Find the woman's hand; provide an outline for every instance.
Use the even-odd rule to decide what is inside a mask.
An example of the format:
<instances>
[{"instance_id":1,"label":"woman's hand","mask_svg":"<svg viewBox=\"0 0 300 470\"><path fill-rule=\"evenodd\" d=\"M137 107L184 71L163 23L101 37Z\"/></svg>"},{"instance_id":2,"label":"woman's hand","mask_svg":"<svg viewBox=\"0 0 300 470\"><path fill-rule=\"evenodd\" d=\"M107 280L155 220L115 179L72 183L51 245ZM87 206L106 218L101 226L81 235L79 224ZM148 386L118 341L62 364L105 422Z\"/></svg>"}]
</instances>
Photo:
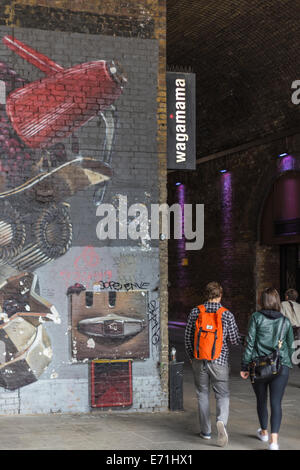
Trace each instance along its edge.
<instances>
[{"instance_id":1,"label":"woman's hand","mask_svg":"<svg viewBox=\"0 0 300 470\"><path fill-rule=\"evenodd\" d=\"M249 372L242 371L241 370L240 375L243 379L247 379L249 376Z\"/></svg>"}]
</instances>

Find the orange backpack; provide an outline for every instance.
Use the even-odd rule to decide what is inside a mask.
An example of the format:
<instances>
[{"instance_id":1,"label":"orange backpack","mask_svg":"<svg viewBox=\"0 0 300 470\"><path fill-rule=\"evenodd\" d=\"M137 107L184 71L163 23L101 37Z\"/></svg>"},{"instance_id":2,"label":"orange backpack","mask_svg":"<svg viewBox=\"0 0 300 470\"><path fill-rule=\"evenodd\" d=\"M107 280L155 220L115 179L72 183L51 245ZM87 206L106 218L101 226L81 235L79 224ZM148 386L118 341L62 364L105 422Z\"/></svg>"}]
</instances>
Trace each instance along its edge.
<instances>
[{"instance_id":1,"label":"orange backpack","mask_svg":"<svg viewBox=\"0 0 300 470\"><path fill-rule=\"evenodd\" d=\"M204 305L199 305L198 308L200 312L196 321L195 326L194 349L194 358L201 360L209 360L209 361L217 359L221 353L223 341L222 313L228 309L221 307L215 312L207 312Z\"/></svg>"}]
</instances>

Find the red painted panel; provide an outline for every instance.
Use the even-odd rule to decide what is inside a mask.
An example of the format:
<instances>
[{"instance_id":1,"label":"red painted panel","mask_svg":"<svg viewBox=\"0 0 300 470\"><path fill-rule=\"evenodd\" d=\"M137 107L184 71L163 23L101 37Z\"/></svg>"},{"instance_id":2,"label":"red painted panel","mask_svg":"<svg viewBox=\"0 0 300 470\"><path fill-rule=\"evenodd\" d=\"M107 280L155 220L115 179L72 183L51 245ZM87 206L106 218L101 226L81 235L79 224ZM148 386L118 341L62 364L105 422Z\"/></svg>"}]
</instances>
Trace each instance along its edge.
<instances>
[{"instance_id":1,"label":"red painted panel","mask_svg":"<svg viewBox=\"0 0 300 470\"><path fill-rule=\"evenodd\" d=\"M131 361L116 361L110 362L92 361L91 366L91 407L109 407L132 406L132 374Z\"/></svg>"}]
</instances>

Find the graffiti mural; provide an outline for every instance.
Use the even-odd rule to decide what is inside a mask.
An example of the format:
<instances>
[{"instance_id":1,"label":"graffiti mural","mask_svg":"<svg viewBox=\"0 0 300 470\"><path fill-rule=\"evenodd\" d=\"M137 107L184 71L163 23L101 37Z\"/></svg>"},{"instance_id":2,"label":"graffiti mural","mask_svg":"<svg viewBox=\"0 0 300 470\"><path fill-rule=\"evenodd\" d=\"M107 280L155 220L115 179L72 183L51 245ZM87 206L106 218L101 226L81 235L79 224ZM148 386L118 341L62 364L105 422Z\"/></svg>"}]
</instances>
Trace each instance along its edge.
<instances>
[{"instance_id":1,"label":"graffiti mural","mask_svg":"<svg viewBox=\"0 0 300 470\"><path fill-rule=\"evenodd\" d=\"M72 328L72 354L74 359L79 361L88 359L107 358L117 359L122 358L128 358L143 359L149 357L149 330L147 308L148 291L140 291L122 292L110 291L100 292L86 291L83 286L76 284L68 289L69 305Z\"/></svg>"},{"instance_id":2,"label":"graffiti mural","mask_svg":"<svg viewBox=\"0 0 300 470\"><path fill-rule=\"evenodd\" d=\"M5 357L5 362L0 365L0 385L8 389L12 390L36 381L41 374L51 361L52 351L49 338L42 325L44 321L51 320L55 322L59 322L59 315L55 307L39 296L36 292L36 288L37 276L31 273L22 273L7 280L2 287L0 291L0 302L3 312L1 315L0 328L0 340L4 342L6 346Z\"/></svg>"},{"instance_id":3,"label":"graffiti mural","mask_svg":"<svg viewBox=\"0 0 300 470\"><path fill-rule=\"evenodd\" d=\"M4 45L33 67L38 69L44 74L43 78L30 82L22 78L4 62L0 63L0 260L1 275L0 292L0 340L5 344L5 360L0 363L0 385L11 390L24 386L37 380L51 361L52 353L51 342L42 324L47 320L59 323L59 315L54 306L38 295L38 280L34 270L64 255L72 245L73 229L68 198L87 188L94 188L94 204L99 205L103 200L107 183L112 177L111 160L116 124L115 102L122 93L127 78L120 64L114 61L97 60L79 64L66 69L12 36L6 35L1 39ZM105 135L101 157L81 156L80 141L74 132L94 118L100 119L105 128ZM66 149L64 141L68 136L72 141L71 152ZM82 334L86 335L89 330L82 322Z\"/></svg>"}]
</instances>

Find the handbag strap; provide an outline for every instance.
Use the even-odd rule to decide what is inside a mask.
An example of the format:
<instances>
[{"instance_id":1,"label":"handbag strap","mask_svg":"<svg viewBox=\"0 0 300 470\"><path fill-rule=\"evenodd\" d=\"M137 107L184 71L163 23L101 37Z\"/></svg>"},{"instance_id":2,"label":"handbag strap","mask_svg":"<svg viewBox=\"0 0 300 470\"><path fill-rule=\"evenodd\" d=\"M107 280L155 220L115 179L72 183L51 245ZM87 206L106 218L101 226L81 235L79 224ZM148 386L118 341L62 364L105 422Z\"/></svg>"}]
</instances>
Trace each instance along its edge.
<instances>
[{"instance_id":1,"label":"handbag strap","mask_svg":"<svg viewBox=\"0 0 300 470\"><path fill-rule=\"evenodd\" d=\"M286 317L283 317L282 326L281 324L280 334L278 342L278 344L279 350L281 348L283 340L283 329L286 319ZM254 348L256 345L256 339L255 337L255 341Z\"/></svg>"},{"instance_id":2,"label":"handbag strap","mask_svg":"<svg viewBox=\"0 0 300 470\"><path fill-rule=\"evenodd\" d=\"M284 317L282 323L281 327L280 334L278 342L278 348L280 349L282 347L283 339L284 333L283 335L284 329L284 325L286 321L286 317Z\"/></svg>"}]
</instances>

